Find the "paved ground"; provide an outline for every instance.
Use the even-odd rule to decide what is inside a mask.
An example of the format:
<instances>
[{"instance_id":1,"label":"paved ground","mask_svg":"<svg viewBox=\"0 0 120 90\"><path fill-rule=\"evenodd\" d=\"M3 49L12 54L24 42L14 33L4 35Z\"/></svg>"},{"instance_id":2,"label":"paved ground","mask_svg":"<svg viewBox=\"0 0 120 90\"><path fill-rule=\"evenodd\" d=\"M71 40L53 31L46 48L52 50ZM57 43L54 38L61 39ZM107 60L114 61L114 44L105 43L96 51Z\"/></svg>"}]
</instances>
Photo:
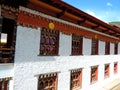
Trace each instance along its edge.
<instances>
[{"instance_id":1,"label":"paved ground","mask_svg":"<svg viewBox=\"0 0 120 90\"><path fill-rule=\"evenodd\" d=\"M117 86L112 89L113 90L120 90L120 84L117 85Z\"/></svg>"},{"instance_id":2,"label":"paved ground","mask_svg":"<svg viewBox=\"0 0 120 90\"><path fill-rule=\"evenodd\" d=\"M120 79L117 79L107 84L103 87L100 89L98 90L120 90Z\"/></svg>"}]
</instances>

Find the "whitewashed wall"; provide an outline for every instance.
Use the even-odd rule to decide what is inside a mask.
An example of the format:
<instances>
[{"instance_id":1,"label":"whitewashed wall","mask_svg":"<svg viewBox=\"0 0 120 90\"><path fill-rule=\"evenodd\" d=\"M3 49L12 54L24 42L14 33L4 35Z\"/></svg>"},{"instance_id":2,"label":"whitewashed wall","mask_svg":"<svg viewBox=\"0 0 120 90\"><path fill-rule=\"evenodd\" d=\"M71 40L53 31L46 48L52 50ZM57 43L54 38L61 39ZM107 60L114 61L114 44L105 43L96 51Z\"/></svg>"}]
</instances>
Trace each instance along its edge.
<instances>
[{"instance_id":1,"label":"whitewashed wall","mask_svg":"<svg viewBox=\"0 0 120 90\"><path fill-rule=\"evenodd\" d=\"M91 55L91 47L92 43L91 45L92 40L84 37L83 40L83 55Z\"/></svg>"},{"instance_id":2,"label":"whitewashed wall","mask_svg":"<svg viewBox=\"0 0 120 90\"><path fill-rule=\"evenodd\" d=\"M13 77L14 73L13 75L14 68L14 65L12 64L0 64L0 78Z\"/></svg>"},{"instance_id":3,"label":"whitewashed wall","mask_svg":"<svg viewBox=\"0 0 120 90\"><path fill-rule=\"evenodd\" d=\"M14 77L14 64L0 64L0 78L3 78ZM13 80L10 80L9 85L9 90L13 90Z\"/></svg>"},{"instance_id":4,"label":"whitewashed wall","mask_svg":"<svg viewBox=\"0 0 120 90\"><path fill-rule=\"evenodd\" d=\"M72 40L72 36L71 35L67 35L63 33L60 32L59 46L59 55L62 56L60 55L64 56L68 55L67 56L71 55L71 50ZM65 48L66 48L66 49L65 50Z\"/></svg>"},{"instance_id":5,"label":"whitewashed wall","mask_svg":"<svg viewBox=\"0 0 120 90\"><path fill-rule=\"evenodd\" d=\"M106 42L102 41L99 40L98 50L98 54L101 55L105 55L105 43Z\"/></svg>"},{"instance_id":6,"label":"whitewashed wall","mask_svg":"<svg viewBox=\"0 0 120 90\"><path fill-rule=\"evenodd\" d=\"M69 35L67 36L61 33L60 36L60 55L62 56L39 56L40 36L40 29L37 30L20 26L18 26L17 29L17 40L16 44L15 63L14 86L14 90L37 90L38 81L37 76L41 74L53 72L58 72L58 90L70 90L70 70L73 69L82 68L83 72L82 81L82 88L79 90L96 90L103 85L108 82L116 78L120 77L120 69L117 75L116 73L114 76L113 69L113 64L114 62L118 62L119 69L120 67L120 62L119 60L120 56L118 55L95 55L91 56L88 54L91 54L91 40L86 38L83 39L84 48L83 48L85 56L69 56L70 46L64 45L66 40L70 45L71 41L67 39L71 39ZM90 74L91 66L95 66L98 65L99 72L98 76L98 80L96 83L92 84L90 82ZM105 63L110 63L111 73L110 77L106 79L104 77L104 64L107 64ZM104 43L101 43L101 45L104 45ZM61 39L66 38L63 40ZM65 50L66 50L68 51L64 51ZM88 50L89 52L86 51ZM65 57L64 55L65 53Z\"/></svg>"},{"instance_id":7,"label":"whitewashed wall","mask_svg":"<svg viewBox=\"0 0 120 90\"><path fill-rule=\"evenodd\" d=\"M110 43L110 54L113 55L114 55L114 43Z\"/></svg>"}]
</instances>

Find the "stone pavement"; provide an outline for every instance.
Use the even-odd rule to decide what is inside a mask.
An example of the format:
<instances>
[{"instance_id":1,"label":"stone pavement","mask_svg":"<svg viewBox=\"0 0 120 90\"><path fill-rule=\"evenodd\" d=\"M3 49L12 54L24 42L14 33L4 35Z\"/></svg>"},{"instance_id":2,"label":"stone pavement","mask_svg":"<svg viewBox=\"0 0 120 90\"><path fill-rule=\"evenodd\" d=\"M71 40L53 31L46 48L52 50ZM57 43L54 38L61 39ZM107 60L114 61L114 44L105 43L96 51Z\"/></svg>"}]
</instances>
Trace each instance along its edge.
<instances>
[{"instance_id":1,"label":"stone pavement","mask_svg":"<svg viewBox=\"0 0 120 90\"><path fill-rule=\"evenodd\" d=\"M120 90L120 77L119 79L115 79L115 80L105 85L100 89L97 90Z\"/></svg>"}]
</instances>

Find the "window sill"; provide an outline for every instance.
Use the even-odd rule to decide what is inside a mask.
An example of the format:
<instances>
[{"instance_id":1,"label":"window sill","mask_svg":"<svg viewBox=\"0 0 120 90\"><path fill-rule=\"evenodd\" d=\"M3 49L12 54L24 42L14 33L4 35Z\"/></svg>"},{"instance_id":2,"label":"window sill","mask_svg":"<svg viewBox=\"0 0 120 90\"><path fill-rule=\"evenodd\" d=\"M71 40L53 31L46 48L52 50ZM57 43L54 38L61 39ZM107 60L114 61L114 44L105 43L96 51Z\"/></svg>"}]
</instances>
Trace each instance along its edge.
<instances>
[{"instance_id":1,"label":"window sill","mask_svg":"<svg viewBox=\"0 0 120 90\"><path fill-rule=\"evenodd\" d=\"M91 83L89 84L94 84L99 80L95 80L91 81Z\"/></svg>"},{"instance_id":2,"label":"window sill","mask_svg":"<svg viewBox=\"0 0 120 90\"><path fill-rule=\"evenodd\" d=\"M38 56L44 56L42 57L47 56L60 56L58 55L39 55L41 54L37 55Z\"/></svg>"}]
</instances>

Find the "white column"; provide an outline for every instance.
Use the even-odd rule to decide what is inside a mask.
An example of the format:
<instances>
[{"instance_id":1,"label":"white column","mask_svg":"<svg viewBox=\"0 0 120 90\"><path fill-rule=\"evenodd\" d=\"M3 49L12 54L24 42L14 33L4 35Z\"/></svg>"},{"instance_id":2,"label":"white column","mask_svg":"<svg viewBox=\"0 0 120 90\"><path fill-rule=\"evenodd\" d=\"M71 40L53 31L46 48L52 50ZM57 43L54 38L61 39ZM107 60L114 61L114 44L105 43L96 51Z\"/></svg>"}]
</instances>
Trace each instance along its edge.
<instances>
[{"instance_id":1,"label":"white column","mask_svg":"<svg viewBox=\"0 0 120 90\"><path fill-rule=\"evenodd\" d=\"M62 56L67 56L71 55L72 41L72 36L70 35L62 34L64 33L60 32L59 45L59 55Z\"/></svg>"},{"instance_id":2,"label":"white column","mask_svg":"<svg viewBox=\"0 0 120 90\"><path fill-rule=\"evenodd\" d=\"M64 71L66 72L59 73L58 76L58 90L70 90L70 72L68 71Z\"/></svg>"}]
</instances>

